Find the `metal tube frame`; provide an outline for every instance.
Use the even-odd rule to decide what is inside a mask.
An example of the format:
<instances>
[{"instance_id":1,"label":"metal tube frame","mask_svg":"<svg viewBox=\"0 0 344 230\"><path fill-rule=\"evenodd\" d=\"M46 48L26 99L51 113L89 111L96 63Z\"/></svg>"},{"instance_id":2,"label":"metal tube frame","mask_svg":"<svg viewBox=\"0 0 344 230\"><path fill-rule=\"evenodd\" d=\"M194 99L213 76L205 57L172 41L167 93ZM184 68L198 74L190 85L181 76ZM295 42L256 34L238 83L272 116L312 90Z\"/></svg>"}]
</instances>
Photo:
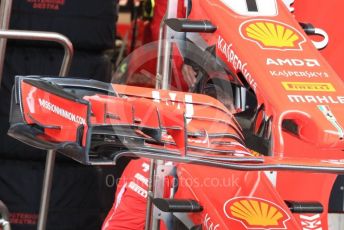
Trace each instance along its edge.
<instances>
[{"instance_id":1,"label":"metal tube frame","mask_svg":"<svg viewBox=\"0 0 344 230\"><path fill-rule=\"evenodd\" d=\"M9 212L5 204L0 200L0 217L1 215L0 222L0 227L4 228L2 229L5 230L11 230L11 227L9 221Z\"/></svg>"},{"instance_id":2,"label":"metal tube frame","mask_svg":"<svg viewBox=\"0 0 344 230\"><path fill-rule=\"evenodd\" d=\"M162 75L161 68L162 60L163 62L162 58L163 44L164 34L165 22L164 24L165 17L164 17L160 24L158 46L157 60L156 75L156 84L155 88L157 89L161 89Z\"/></svg>"},{"instance_id":3,"label":"metal tube frame","mask_svg":"<svg viewBox=\"0 0 344 230\"><path fill-rule=\"evenodd\" d=\"M57 33L51 32L30 31L10 30L0 30L0 38L9 39L25 40L48 41L54 42L58 43L62 45L64 49L64 55L60 69L59 76L63 77L67 75L70 68L73 55L73 46L71 42L68 38L63 35ZM50 195L53 176L54 165L55 161L56 151L50 149L47 153L42 191L41 198L40 210L37 229L40 230L44 230L46 227L47 218L49 206ZM0 68L2 68L5 59L0 57ZM5 52L4 49L6 48L4 45L0 51L0 55ZM0 72L0 79L1 81L2 72Z\"/></svg>"},{"instance_id":4,"label":"metal tube frame","mask_svg":"<svg viewBox=\"0 0 344 230\"><path fill-rule=\"evenodd\" d=\"M149 181L147 194L147 198L146 215L145 226L145 230L149 230L151 225L152 219L152 199L154 198L153 189L155 182L155 175L156 169L155 171L156 165L156 161L155 159L151 159L150 162L150 168Z\"/></svg>"},{"instance_id":5,"label":"metal tube frame","mask_svg":"<svg viewBox=\"0 0 344 230\"><path fill-rule=\"evenodd\" d=\"M12 30L7 30L5 31L0 31L0 38L12 39L21 40L26 40L45 41L49 41L58 43L62 45L65 53L63 59L59 74L59 76L63 77L67 75L69 71L70 68L73 55L73 46L71 42L68 38L63 35L57 33L51 32L32 31ZM0 59L0 63L2 63L5 61ZM0 77L2 74L1 72Z\"/></svg>"},{"instance_id":6,"label":"metal tube frame","mask_svg":"<svg viewBox=\"0 0 344 230\"><path fill-rule=\"evenodd\" d=\"M174 33L174 31L170 28L166 26L165 25L165 30L164 51L163 61L162 72L162 89L169 89L171 76L171 60L172 44L171 40ZM178 0L169 0L165 17L165 19L173 18L177 18Z\"/></svg>"},{"instance_id":7,"label":"metal tube frame","mask_svg":"<svg viewBox=\"0 0 344 230\"><path fill-rule=\"evenodd\" d=\"M3 0L1 1L0 10L0 31L4 31L9 29L10 18L11 14L12 6L12 0ZM3 69L5 53L6 52L7 38L1 38L0 41L0 85L1 87Z\"/></svg>"},{"instance_id":8,"label":"metal tube frame","mask_svg":"<svg viewBox=\"0 0 344 230\"><path fill-rule=\"evenodd\" d=\"M52 150L48 150L47 153L46 161L45 166L45 170L41 195L40 208L37 227L38 230L44 230L46 229L46 225L49 209L49 205L51 189L52 185L54 168L56 155L56 151Z\"/></svg>"},{"instance_id":9,"label":"metal tube frame","mask_svg":"<svg viewBox=\"0 0 344 230\"><path fill-rule=\"evenodd\" d=\"M325 166L309 165L286 163L273 163L264 164L264 158L254 157L246 159L243 157L237 161L235 156L232 160L224 161L215 158L211 159L211 158L198 157L194 155L187 154L186 156L182 157L176 154L167 154L164 152L134 151L131 151L129 152L122 152L116 155L107 165L112 165L111 161L112 162L117 162L119 158L124 157L138 157L159 160L181 163L191 164L221 168L242 171L291 171L300 172L319 173L340 174L344 174L344 168L341 166ZM99 164L93 163L91 165L97 165Z\"/></svg>"},{"instance_id":10,"label":"metal tube frame","mask_svg":"<svg viewBox=\"0 0 344 230\"><path fill-rule=\"evenodd\" d=\"M173 34L174 34L173 30L165 25L164 20L170 18L177 18L178 0L168 0L168 4L166 12L164 17L160 25L158 47L157 59L156 80L156 89L169 89L171 72L171 60L172 44ZM158 175L155 174L159 173L157 168L164 163L160 160L151 159L150 170L149 186L148 190L146 214L146 223L145 230L151 229L156 230L159 228L159 220L153 216L153 209L152 200L156 197L160 196L161 191L157 191L156 186L156 182L155 180Z\"/></svg>"}]
</instances>

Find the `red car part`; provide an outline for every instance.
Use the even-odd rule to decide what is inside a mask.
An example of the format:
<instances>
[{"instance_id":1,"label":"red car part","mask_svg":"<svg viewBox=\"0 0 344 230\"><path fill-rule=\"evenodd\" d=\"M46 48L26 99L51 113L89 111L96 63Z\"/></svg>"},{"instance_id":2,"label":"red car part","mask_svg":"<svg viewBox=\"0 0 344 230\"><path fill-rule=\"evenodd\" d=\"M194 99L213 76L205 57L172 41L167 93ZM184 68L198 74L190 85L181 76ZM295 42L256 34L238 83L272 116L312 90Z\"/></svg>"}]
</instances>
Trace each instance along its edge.
<instances>
[{"instance_id":1,"label":"red car part","mask_svg":"<svg viewBox=\"0 0 344 230\"><path fill-rule=\"evenodd\" d=\"M94 95L66 98L66 92L58 87L50 87L45 80L18 78L17 101L23 103L28 95L21 98L20 89L22 83L27 84L34 90L42 89L47 92L44 98L52 98L54 104L48 100L46 116L54 114L75 123L69 126L67 121L59 121L55 124L47 123L48 117L33 115L27 109L22 112L24 121L13 121L10 134L22 140L43 148L58 149L68 155L85 163L97 164L105 163L104 158L113 161L115 157L134 154L145 157L227 168L226 173L233 170L254 170L246 173L246 179L261 182L263 187L267 190L265 194L256 193L254 183L231 196L223 203L215 205L222 212L195 214L190 215L196 224L201 219L207 220L205 226L214 219L231 227L251 229L297 229L315 219L323 229L327 228L327 206L329 194L335 176L331 172L342 173L342 135L343 83L315 49L296 21L292 18L281 1L274 4L275 8L265 10L263 14L254 7L254 2L250 1L249 15L237 8L238 4L231 5L229 1L194 1L190 19L208 20L218 29L212 34L202 35L209 45L215 45L219 57L237 74L241 73L245 77L238 80L244 85L249 85L256 95L259 108L264 108L264 117L269 125L273 142L271 149L272 157L253 157L241 143L240 130L225 109L218 108L220 117L214 117L212 112L207 113L206 119L196 116L186 109L192 103L186 99L186 94L171 92L184 99L175 101L167 91L147 90L151 95L144 99L130 100L141 96L137 88L128 88L128 95L121 89L111 91L112 97ZM294 201L320 201L325 212L308 216L304 214L291 214L284 202L286 199ZM264 223L251 221L252 212L245 212L248 216L233 214L233 210L240 205L244 207L259 207L252 210L278 210L278 218L274 221L269 216ZM110 103L136 108L139 116L115 114L111 110L103 119L100 112L92 116L92 108L97 112ZM204 210L208 210L211 204L200 198L205 191L191 186L185 186L174 197L195 199L204 206ZM165 118L161 127L152 121L146 121L141 119L144 104L151 104ZM264 175L256 170L294 170L320 172L327 172L328 174L312 174L284 172L277 172L276 191ZM179 165L180 178L203 178L199 167ZM72 130L77 126L81 127L72 134L61 132L61 136L57 136L55 129ZM73 104L80 101L80 113L72 112L68 103ZM216 134L217 125L229 135L213 136L208 134ZM210 172L216 179L223 173L221 168ZM227 149L228 140L241 148ZM212 117L217 124L215 129L208 125ZM298 151L292 151L289 143L298 144ZM131 151L119 151L113 156L114 150L129 147ZM199 104L197 112L210 105ZM200 101L212 101L207 97L200 97ZM118 118L125 121L124 125L118 125ZM291 127L283 126L285 121L291 122ZM74 85L74 81L57 84ZM221 117L227 117L225 122L218 122ZM186 122L192 118L195 126ZM245 187L248 182L244 179L241 185ZM168 117L168 113L173 114L174 120ZM83 112L87 103L87 116ZM127 98L117 97L116 92ZM81 123L82 119L86 120L86 126ZM224 157L218 153L228 152ZM257 181L258 173L263 178ZM167 95L157 99L156 95ZM184 108L180 112L177 104ZM40 94L35 99L38 104ZM293 127L297 127L297 132L293 132ZM64 99L54 98L59 95ZM33 120L37 117L42 120Z\"/></svg>"},{"instance_id":2,"label":"red car part","mask_svg":"<svg viewBox=\"0 0 344 230\"><path fill-rule=\"evenodd\" d=\"M194 94L108 84L84 80L29 77L17 77L12 109L12 118L9 134L18 139L39 148L54 149L83 163L90 164L114 164L119 157L123 156L152 158L178 162L177 171L179 185L174 200L193 199L201 205L204 211L188 215L195 225L209 219L224 226L236 226L236 229L253 229L263 225L262 229L299 229L299 224L292 213L284 201L285 197L280 195L262 171L266 170L323 172L331 174L344 172L344 168L338 160L291 157L256 156L244 146L242 134L236 120L221 103L207 96ZM249 208L253 205L255 212L261 210L266 222L251 221L253 213L249 212L245 218L231 211L234 207ZM231 177L235 181L233 187L209 185L209 181L223 181ZM273 213L278 216L273 220L270 216L264 216L265 210ZM218 192L224 194L216 198L211 195ZM182 183L189 180L193 182L188 184ZM300 201L319 201L303 199ZM211 212L219 209L223 211Z\"/></svg>"}]
</instances>

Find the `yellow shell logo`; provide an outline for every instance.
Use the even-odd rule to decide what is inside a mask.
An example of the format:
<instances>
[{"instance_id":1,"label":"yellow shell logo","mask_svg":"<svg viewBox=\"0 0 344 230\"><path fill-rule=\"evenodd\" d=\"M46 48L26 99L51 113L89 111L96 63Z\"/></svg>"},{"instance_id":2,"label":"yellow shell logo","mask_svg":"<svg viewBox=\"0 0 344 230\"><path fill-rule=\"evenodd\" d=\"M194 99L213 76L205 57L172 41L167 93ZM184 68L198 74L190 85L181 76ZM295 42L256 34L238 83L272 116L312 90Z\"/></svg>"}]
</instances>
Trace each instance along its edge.
<instances>
[{"instance_id":1,"label":"yellow shell logo","mask_svg":"<svg viewBox=\"0 0 344 230\"><path fill-rule=\"evenodd\" d=\"M234 220L241 222L247 229L287 229L285 224L290 218L288 214L279 206L269 201L258 198L248 197L237 197L239 198L234 198L226 202L224 206L224 211L227 217Z\"/></svg>"},{"instance_id":2,"label":"yellow shell logo","mask_svg":"<svg viewBox=\"0 0 344 230\"><path fill-rule=\"evenodd\" d=\"M253 42L259 45L263 49L293 50L302 50L301 44L306 41L303 35L298 31L294 28L290 26L283 23L271 20L251 20L243 23L240 27L240 32L243 38Z\"/></svg>"}]
</instances>

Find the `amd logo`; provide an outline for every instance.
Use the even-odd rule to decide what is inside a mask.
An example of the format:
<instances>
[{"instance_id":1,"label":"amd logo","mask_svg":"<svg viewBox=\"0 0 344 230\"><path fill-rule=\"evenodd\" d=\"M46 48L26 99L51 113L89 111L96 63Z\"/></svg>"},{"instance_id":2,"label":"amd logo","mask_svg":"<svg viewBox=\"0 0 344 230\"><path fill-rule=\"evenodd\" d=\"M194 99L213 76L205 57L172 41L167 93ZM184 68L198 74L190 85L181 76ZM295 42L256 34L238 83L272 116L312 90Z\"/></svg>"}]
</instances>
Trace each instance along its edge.
<instances>
[{"instance_id":1,"label":"amd logo","mask_svg":"<svg viewBox=\"0 0 344 230\"><path fill-rule=\"evenodd\" d=\"M266 63L267 65L284 66L306 66L311 67L320 66L319 62L315 59L278 59L267 58Z\"/></svg>"}]
</instances>

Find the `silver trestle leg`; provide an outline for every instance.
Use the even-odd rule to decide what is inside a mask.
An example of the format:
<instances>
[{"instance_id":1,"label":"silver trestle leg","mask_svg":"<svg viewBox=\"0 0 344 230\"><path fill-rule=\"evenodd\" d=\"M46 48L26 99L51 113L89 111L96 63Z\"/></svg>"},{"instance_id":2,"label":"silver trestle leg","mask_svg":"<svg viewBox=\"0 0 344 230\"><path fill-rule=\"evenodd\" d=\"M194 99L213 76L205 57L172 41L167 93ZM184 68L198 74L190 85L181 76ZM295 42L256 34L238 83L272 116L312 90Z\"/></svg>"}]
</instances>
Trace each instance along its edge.
<instances>
[{"instance_id":1,"label":"silver trestle leg","mask_svg":"<svg viewBox=\"0 0 344 230\"><path fill-rule=\"evenodd\" d=\"M63 77L67 75L69 71L74 51L73 50L73 46L69 39L66 37L64 35L52 32L34 31L12 30L8 30L9 28L10 17L12 8L12 0L1 0L0 7L0 85L1 87L2 80L4 63L7 41L7 39L28 40L49 41L58 43L63 46L64 50L64 55L60 69L59 76ZM45 169L44 179L42 187L41 201L39 217L38 222L38 230L45 230L46 226L49 204L52 181L56 154L55 150L48 150L47 155ZM9 224L3 229L8 230L10 229Z\"/></svg>"},{"instance_id":2,"label":"silver trestle leg","mask_svg":"<svg viewBox=\"0 0 344 230\"><path fill-rule=\"evenodd\" d=\"M12 6L12 0L3 0L1 1L0 10L0 29L1 31L8 30L9 28L10 18ZM5 54L6 50L7 38L1 38L0 41L0 86L1 86L3 71L4 62Z\"/></svg>"},{"instance_id":3,"label":"silver trestle leg","mask_svg":"<svg viewBox=\"0 0 344 230\"><path fill-rule=\"evenodd\" d=\"M42 190L40 208L37 229L40 230L44 230L46 229L46 225L49 207L50 196L53 178L54 166L55 165L56 151L54 150L48 150L47 153L43 183Z\"/></svg>"},{"instance_id":4,"label":"silver trestle leg","mask_svg":"<svg viewBox=\"0 0 344 230\"><path fill-rule=\"evenodd\" d=\"M162 70L161 69L162 75L162 81L161 88L164 89L169 89L170 87L171 75L171 62L172 44L171 39L173 35L175 32L170 28L166 26L165 25L164 45L163 49L164 49L163 57ZM169 0L167 10L165 15L165 19L173 18L177 18L178 0Z\"/></svg>"},{"instance_id":5,"label":"silver trestle leg","mask_svg":"<svg viewBox=\"0 0 344 230\"><path fill-rule=\"evenodd\" d=\"M145 230L149 230L151 226L152 218L152 200L154 196L154 192L153 190L156 168L156 161L155 159L151 159L150 162L150 168L149 181L147 195L147 200L146 215Z\"/></svg>"},{"instance_id":6,"label":"silver trestle leg","mask_svg":"<svg viewBox=\"0 0 344 230\"><path fill-rule=\"evenodd\" d=\"M170 89L171 67L171 55L172 49L171 38L174 32L169 28L165 25L164 20L170 18L177 18L178 0L168 0L168 6L163 20L160 25L158 49L157 57L158 59L157 63L156 84L156 89ZM158 166L163 164L163 161L157 160L152 159L150 165L150 177L148 190L146 214L146 221L145 230L158 230L160 219L154 218L153 211L153 206L152 201L155 197L159 196L161 191L157 191L154 187L156 186L156 173L160 173L157 170Z\"/></svg>"}]
</instances>

